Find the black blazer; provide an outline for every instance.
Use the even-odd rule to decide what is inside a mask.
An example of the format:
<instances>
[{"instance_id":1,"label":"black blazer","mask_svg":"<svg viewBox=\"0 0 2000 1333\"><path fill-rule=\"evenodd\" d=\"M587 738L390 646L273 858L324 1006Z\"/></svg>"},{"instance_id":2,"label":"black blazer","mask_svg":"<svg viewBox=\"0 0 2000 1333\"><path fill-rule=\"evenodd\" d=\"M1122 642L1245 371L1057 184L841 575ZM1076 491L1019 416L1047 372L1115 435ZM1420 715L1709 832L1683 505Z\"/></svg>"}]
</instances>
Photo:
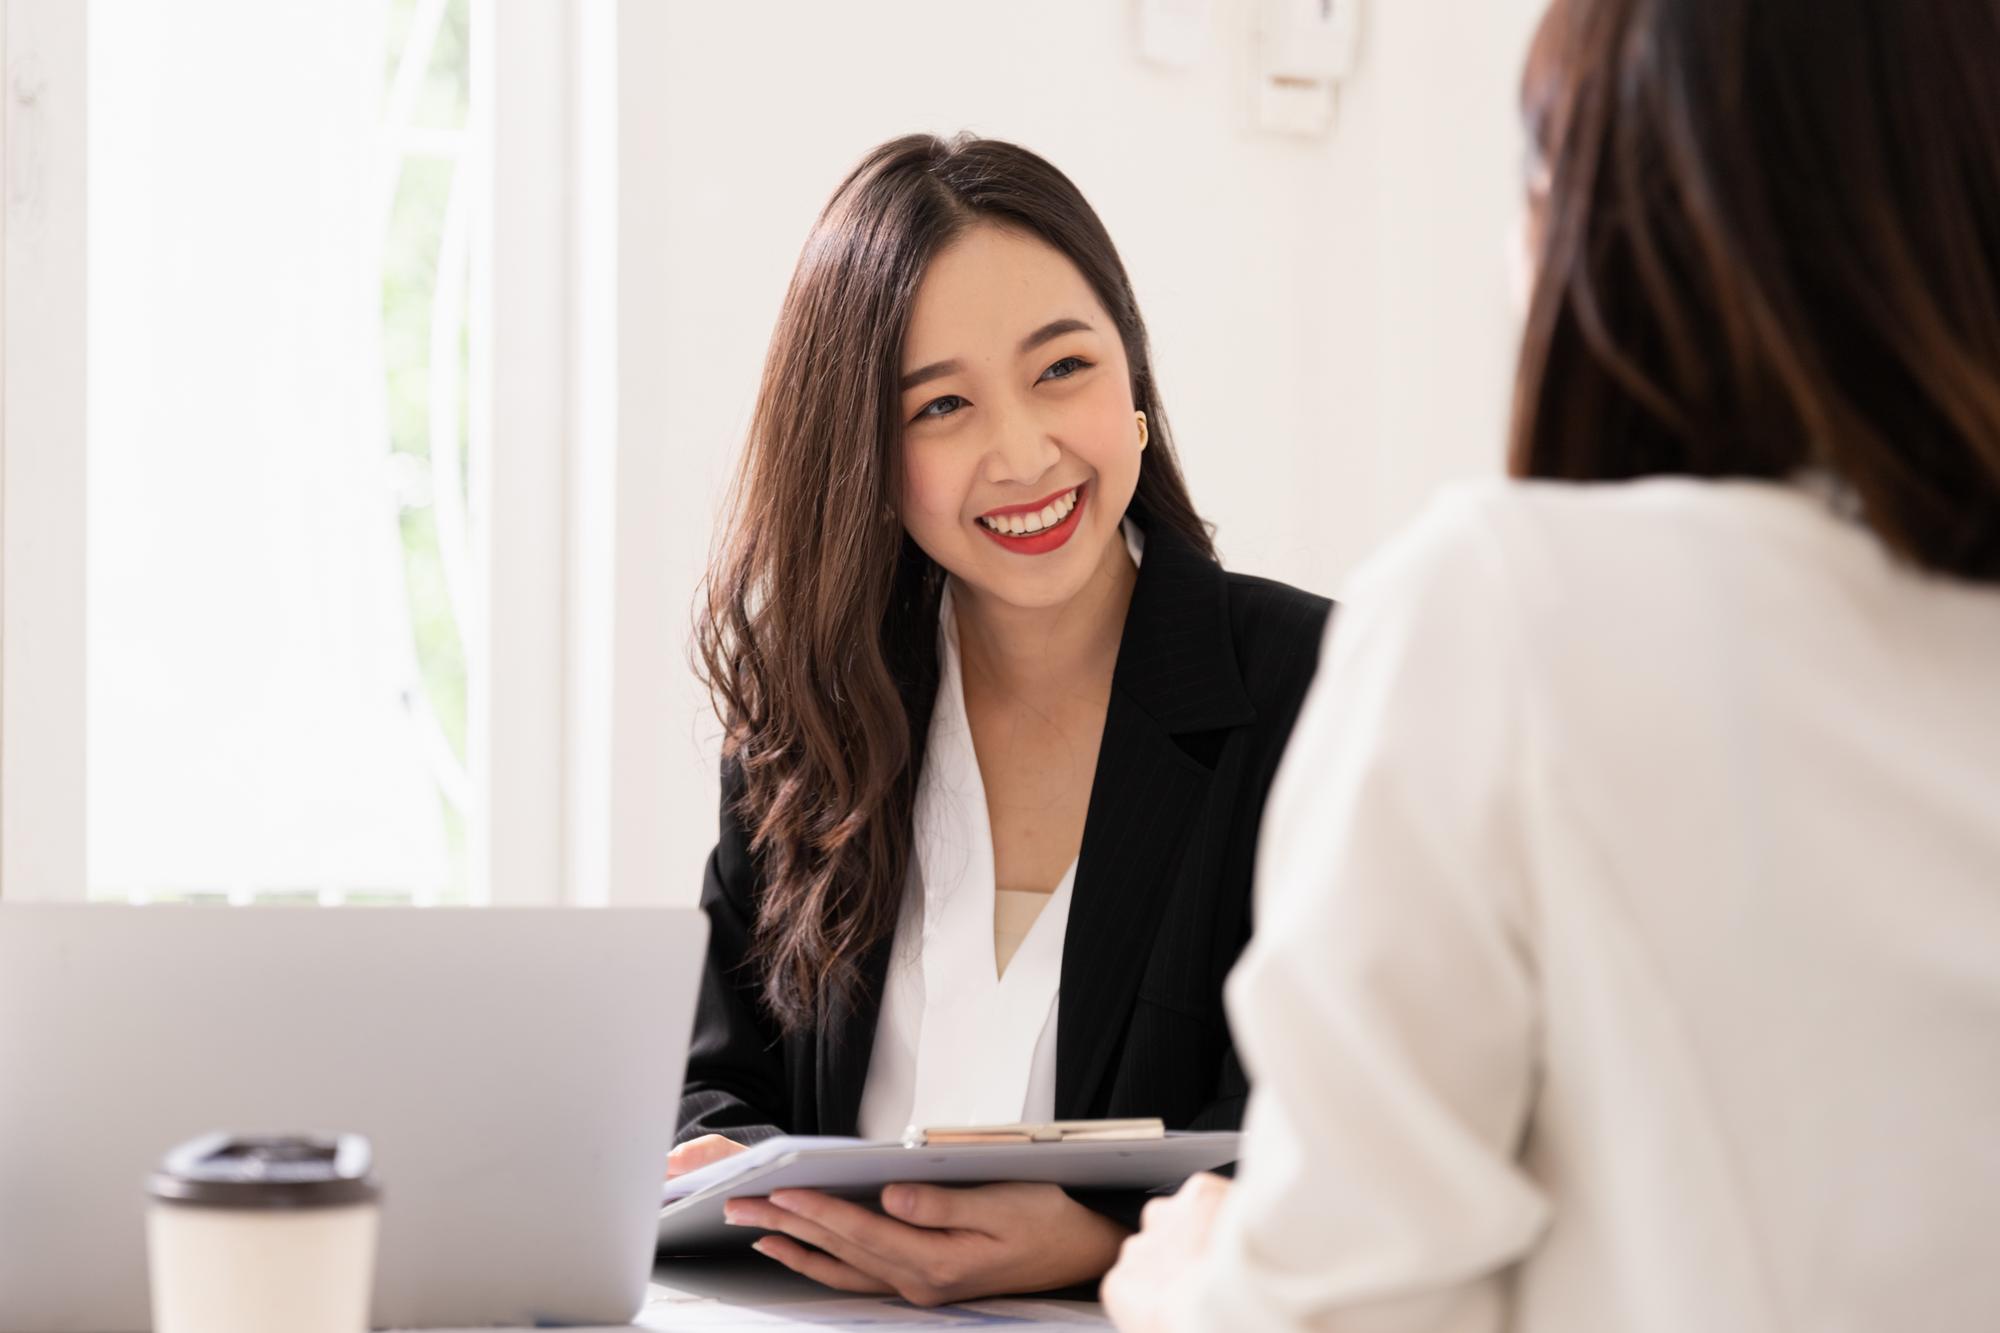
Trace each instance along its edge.
<instances>
[{"instance_id":1,"label":"black blazer","mask_svg":"<svg viewBox=\"0 0 2000 1333\"><path fill-rule=\"evenodd\" d=\"M1060 1118L1160 1116L1170 1128L1237 1129L1248 1092L1220 1003L1223 982L1251 933L1250 894L1260 820L1269 786L1313 672L1332 603L1288 586L1225 571L1172 533L1149 533L1121 640L1075 878L1061 966L1054 1112ZM679 1140L714 1132L748 1143L777 1134L855 1134L889 955L889 941L876 948L863 969L865 997L803 1034L783 1036L760 1007L755 965L748 965L760 881L726 779L719 842L707 865L702 903L712 929L680 1111Z\"/></svg>"}]
</instances>

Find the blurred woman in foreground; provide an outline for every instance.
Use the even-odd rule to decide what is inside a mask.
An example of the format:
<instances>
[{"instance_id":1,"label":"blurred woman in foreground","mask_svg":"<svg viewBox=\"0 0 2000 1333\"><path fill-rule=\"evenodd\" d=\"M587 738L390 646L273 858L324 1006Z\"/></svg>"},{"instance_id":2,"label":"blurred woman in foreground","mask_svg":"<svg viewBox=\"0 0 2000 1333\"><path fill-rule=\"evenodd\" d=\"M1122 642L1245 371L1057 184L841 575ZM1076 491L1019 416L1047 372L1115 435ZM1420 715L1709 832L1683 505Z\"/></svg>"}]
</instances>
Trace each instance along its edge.
<instances>
[{"instance_id":1,"label":"blurred woman in foreground","mask_svg":"<svg viewBox=\"0 0 2000 1333\"><path fill-rule=\"evenodd\" d=\"M1537 274L1520 363L1508 482L1452 494L1357 578L1273 795L1260 864L1257 933L1228 990L1234 1031L1253 1078L1243 1166L1233 1187L1207 1177L1150 1212L1105 1285L1121 1328L1722 1331L2000 1329L2000 687L2000 3L1961 0L1559 0L1545 19L1526 78L1528 120L1542 156L1533 214Z\"/></svg>"}]
</instances>

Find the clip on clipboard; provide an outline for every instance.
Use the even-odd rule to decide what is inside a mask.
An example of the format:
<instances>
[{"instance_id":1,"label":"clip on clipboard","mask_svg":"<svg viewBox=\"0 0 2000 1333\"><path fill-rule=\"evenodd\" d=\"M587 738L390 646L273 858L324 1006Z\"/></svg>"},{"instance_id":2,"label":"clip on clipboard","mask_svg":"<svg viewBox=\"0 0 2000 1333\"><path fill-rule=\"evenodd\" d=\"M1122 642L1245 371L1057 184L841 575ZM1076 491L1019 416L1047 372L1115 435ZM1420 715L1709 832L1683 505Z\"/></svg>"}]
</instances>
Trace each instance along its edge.
<instances>
[{"instance_id":1,"label":"clip on clipboard","mask_svg":"<svg viewBox=\"0 0 2000 1333\"><path fill-rule=\"evenodd\" d=\"M1040 1122L982 1126L908 1127L902 1137L903 1147L914 1148L986 1143L999 1144L1138 1141L1165 1138L1164 1122L1157 1118L1137 1118Z\"/></svg>"}]
</instances>

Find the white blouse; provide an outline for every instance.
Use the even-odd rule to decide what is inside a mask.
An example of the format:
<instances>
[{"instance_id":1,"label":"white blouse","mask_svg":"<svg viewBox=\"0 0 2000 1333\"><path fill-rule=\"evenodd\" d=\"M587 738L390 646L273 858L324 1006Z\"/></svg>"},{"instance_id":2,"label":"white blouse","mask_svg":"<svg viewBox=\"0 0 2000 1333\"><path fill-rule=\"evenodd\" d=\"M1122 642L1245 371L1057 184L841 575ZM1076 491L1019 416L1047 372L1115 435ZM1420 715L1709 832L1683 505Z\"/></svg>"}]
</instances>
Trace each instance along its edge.
<instances>
[{"instance_id":1,"label":"white blouse","mask_svg":"<svg viewBox=\"0 0 2000 1333\"><path fill-rule=\"evenodd\" d=\"M1257 934L1227 989L1232 1026L1252 1077L1244 1157L1207 1261L1182 1278L1169 1302L1184 1329L1479 1333L1868 1333L2000 1328L2000 587L1928 576L1890 558L1869 532L1802 492L1776 485L1658 480L1626 485L1497 484L1461 491L1375 560L1350 588L1272 797L1260 852Z\"/></svg>"},{"instance_id":2,"label":"white blouse","mask_svg":"<svg viewBox=\"0 0 2000 1333\"><path fill-rule=\"evenodd\" d=\"M940 677L914 813L915 853L892 950L857 1127L865 1139L898 1139L906 1127L1050 1120L1054 1118L1056 1037L1062 955L1076 866L1073 862L1006 960L999 957L1003 943L989 812L965 709L954 604L948 582L939 614ZM1143 536L1129 521L1122 529L1135 566L1143 560Z\"/></svg>"}]
</instances>

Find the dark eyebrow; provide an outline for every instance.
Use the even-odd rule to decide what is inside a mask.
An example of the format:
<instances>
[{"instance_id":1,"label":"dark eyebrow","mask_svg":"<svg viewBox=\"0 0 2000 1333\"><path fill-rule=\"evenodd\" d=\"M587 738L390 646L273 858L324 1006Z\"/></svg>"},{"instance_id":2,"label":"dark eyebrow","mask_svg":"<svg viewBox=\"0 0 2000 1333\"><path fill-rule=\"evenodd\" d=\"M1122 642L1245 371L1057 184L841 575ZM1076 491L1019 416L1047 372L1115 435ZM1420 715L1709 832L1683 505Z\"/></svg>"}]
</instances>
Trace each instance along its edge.
<instances>
[{"instance_id":1,"label":"dark eyebrow","mask_svg":"<svg viewBox=\"0 0 2000 1333\"><path fill-rule=\"evenodd\" d=\"M1066 333L1093 330L1088 322L1072 317L1063 317L1047 323L1023 339L1018 347L1018 354L1024 355L1045 343ZM898 389L905 392L924 383L959 371L963 368L955 359L930 364L906 373L901 378Z\"/></svg>"},{"instance_id":2,"label":"dark eyebrow","mask_svg":"<svg viewBox=\"0 0 2000 1333\"><path fill-rule=\"evenodd\" d=\"M1066 316L1050 322L1024 338L1019 345L1018 352L1024 355L1045 343L1066 333L1082 331L1092 331L1092 326L1083 320Z\"/></svg>"},{"instance_id":3,"label":"dark eyebrow","mask_svg":"<svg viewBox=\"0 0 2000 1333\"><path fill-rule=\"evenodd\" d=\"M899 390L905 392L924 383L956 372L961 369L960 364L955 359L930 364L902 375Z\"/></svg>"}]
</instances>

